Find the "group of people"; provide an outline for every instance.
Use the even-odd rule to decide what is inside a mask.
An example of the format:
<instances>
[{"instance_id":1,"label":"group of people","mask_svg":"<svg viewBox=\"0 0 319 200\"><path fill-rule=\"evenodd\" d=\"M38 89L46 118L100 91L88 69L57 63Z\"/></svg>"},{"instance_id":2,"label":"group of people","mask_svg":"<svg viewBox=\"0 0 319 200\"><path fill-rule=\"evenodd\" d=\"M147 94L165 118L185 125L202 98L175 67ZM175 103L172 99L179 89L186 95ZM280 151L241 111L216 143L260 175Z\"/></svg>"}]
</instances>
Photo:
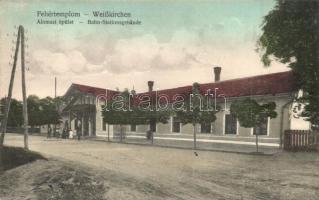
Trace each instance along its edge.
<instances>
[{"instance_id":1,"label":"group of people","mask_svg":"<svg viewBox=\"0 0 319 200\"><path fill-rule=\"evenodd\" d=\"M56 131L56 129L52 129L51 126L48 126L47 133L47 138L54 137L59 137L59 132Z\"/></svg>"},{"instance_id":2,"label":"group of people","mask_svg":"<svg viewBox=\"0 0 319 200\"><path fill-rule=\"evenodd\" d=\"M81 139L81 135L82 135L80 130L78 130L72 131L74 130L67 128L69 127L64 127L62 131L61 138L64 139L72 139L76 136L79 141ZM49 125L48 130L47 138L49 138L52 136L52 132L54 137L60 137L60 133L55 130L52 130L52 129Z\"/></svg>"},{"instance_id":3,"label":"group of people","mask_svg":"<svg viewBox=\"0 0 319 200\"><path fill-rule=\"evenodd\" d=\"M73 131L72 129L64 128L63 131L63 135L65 135L65 136L61 138L68 139L66 138L73 139L76 135L78 140L82 139L81 138L81 134L82 135L80 130L75 130Z\"/></svg>"}]
</instances>

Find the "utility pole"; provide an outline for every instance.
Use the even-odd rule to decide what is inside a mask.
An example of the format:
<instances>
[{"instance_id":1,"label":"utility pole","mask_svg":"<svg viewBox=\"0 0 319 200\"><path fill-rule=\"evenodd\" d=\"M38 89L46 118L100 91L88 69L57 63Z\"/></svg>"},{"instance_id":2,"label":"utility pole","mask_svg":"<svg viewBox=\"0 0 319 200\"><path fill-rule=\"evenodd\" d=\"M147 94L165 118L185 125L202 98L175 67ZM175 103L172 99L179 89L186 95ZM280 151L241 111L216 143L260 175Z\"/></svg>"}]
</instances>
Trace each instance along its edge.
<instances>
[{"instance_id":1,"label":"utility pole","mask_svg":"<svg viewBox=\"0 0 319 200\"><path fill-rule=\"evenodd\" d=\"M9 85L8 96L6 100L5 111L4 117L2 121L2 127L0 139L0 147L2 147L4 142L4 139L7 127L8 117L10 109L11 100L15 74L20 43L21 40L21 64L22 80L22 84L23 106L23 115L24 123L23 121L24 133L24 148L28 150L28 121L27 100L26 93L25 72L25 45L24 30L23 26L20 25L18 29L17 39L13 65L11 73L10 81Z\"/></svg>"},{"instance_id":2,"label":"utility pole","mask_svg":"<svg viewBox=\"0 0 319 200\"><path fill-rule=\"evenodd\" d=\"M55 79L55 92L54 94L55 108L57 112L57 102L56 95L57 91L56 93L57 87L57 78L55 77L54 81ZM56 124L54 124L54 135L56 138Z\"/></svg>"},{"instance_id":3,"label":"utility pole","mask_svg":"<svg viewBox=\"0 0 319 200\"><path fill-rule=\"evenodd\" d=\"M55 77L55 96L54 96L56 99L57 89L57 77Z\"/></svg>"},{"instance_id":4,"label":"utility pole","mask_svg":"<svg viewBox=\"0 0 319 200\"><path fill-rule=\"evenodd\" d=\"M25 54L24 35L24 30L23 26L20 25L19 27L21 32L21 61L22 79L22 85L23 103L23 110L24 128L24 148L27 149L28 149L28 120L27 101L26 92L25 73Z\"/></svg>"},{"instance_id":5,"label":"utility pole","mask_svg":"<svg viewBox=\"0 0 319 200\"><path fill-rule=\"evenodd\" d=\"M9 86L8 95L6 99L5 110L4 117L2 121L2 127L0 139L0 147L2 147L4 142L4 139L7 127L8 118L10 107L11 102L12 92L14 81L16 68L18 53L19 52L20 38L21 26L19 26L17 37L16 47L15 49L14 60L12 69L11 74Z\"/></svg>"},{"instance_id":6,"label":"utility pole","mask_svg":"<svg viewBox=\"0 0 319 200\"><path fill-rule=\"evenodd\" d=\"M196 144L197 142L196 132L197 130L196 131L197 126L196 128L196 123L194 123L193 126L193 147L195 151L197 148Z\"/></svg>"}]
</instances>

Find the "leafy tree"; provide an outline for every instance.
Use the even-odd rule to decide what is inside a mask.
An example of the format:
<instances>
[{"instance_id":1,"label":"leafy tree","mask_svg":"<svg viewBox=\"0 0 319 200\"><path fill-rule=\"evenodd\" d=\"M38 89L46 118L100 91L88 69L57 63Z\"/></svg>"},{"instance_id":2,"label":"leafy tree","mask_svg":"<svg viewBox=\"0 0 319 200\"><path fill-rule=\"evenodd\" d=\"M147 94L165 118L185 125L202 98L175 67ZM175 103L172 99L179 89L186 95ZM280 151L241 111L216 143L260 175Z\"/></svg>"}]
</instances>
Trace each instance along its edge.
<instances>
[{"instance_id":1,"label":"leafy tree","mask_svg":"<svg viewBox=\"0 0 319 200\"><path fill-rule=\"evenodd\" d=\"M11 101L9 113L7 125L9 127L21 127L23 122L22 109L22 103L19 101L13 98L12 97ZM4 113L5 111L6 98L2 98L1 101L1 113Z\"/></svg>"},{"instance_id":2,"label":"leafy tree","mask_svg":"<svg viewBox=\"0 0 319 200\"><path fill-rule=\"evenodd\" d=\"M56 109L56 101L60 101L49 97L48 97L41 99L35 95L29 95L27 99L28 107L28 113L29 125L32 126L36 126L48 124L56 124L60 123L60 118L61 118L57 110ZM8 122L8 127L21 127L23 123L22 106L22 102L19 101L15 99L11 99L10 109L9 113ZM5 97L0 100L1 101L1 105L5 105ZM1 112L4 113L4 106L1 107Z\"/></svg>"},{"instance_id":3,"label":"leafy tree","mask_svg":"<svg viewBox=\"0 0 319 200\"><path fill-rule=\"evenodd\" d=\"M103 121L109 124L115 125L119 125L120 127L120 141L122 141L123 137L123 130L122 126L124 125L131 124L136 124L141 123L138 117L132 117L137 114L135 112L134 114L129 110L130 105L129 104L130 102L129 93L127 89L120 94L115 97L111 100L107 102L106 107L102 109Z\"/></svg>"},{"instance_id":4,"label":"leafy tree","mask_svg":"<svg viewBox=\"0 0 319 200\"><path fill-rule=\"evenodd\" d=\"M279 61L286 64L295 72L298 77L300 87L303 91L303 97L298 99L306 104L302 116L306 117L311 123L317 127L319 126L319 43L319 1L315 0L277 0L275 8L264 17L264 21L262 25L262 29L263 33L259 39L258 43L259 49L263 52L262 59L263 63L267 66L271 65L272 56Z\"/></svg>"},{"instance_id":5,"label":"leafy tree","mask_svg":"<svg viewBox=\"0 0 319 200\"><path fill-rule=\"evenodd\" d=\"M34 126L56 124L60 123L61 118L58 111L57 106L59 102L61 104L60 100L61 101L60 97L54 98L48 97L40 99L40 98L35 95L29 95L27 100L28 102L28 110L29 124L30 126Z\"/></svg>"},{"instance_id":6,"label":"leafy tree","mask_svg":"<svg viewBox=\"0 0 319 200\"><path fill-rule=\"evenodd\" d=\"M194 83L193 85L191 102L188 98L183 109L176 111L176 117L180 120L182 124L186 124L191 123L193 126L194 145L194 149L196 149L196 136L197 132L196 127L197 124L209 124L215 121L216 120L216 116L215 115L217 111L213 111L212 109L207 109L209 104L207 100L204 96L200 94L200 86L198 83Z\"/></svg>"},{"instance_id":7,"label":"leafy tree","mask_svg":"<svg viewBox=\"0 0 319 200\"><path fill-rule=\"evenodd\" d=\"M28 108L28 112L29 124L31 127L39 125L42 125L42 119L40 107L40 98L35 95L29 95L27 99Z\"/></svg>"},{"instance_id":8,"label":"leafy tree","mask_svg":"<svg viewBox=\"0 0 319 200\"><path fill-rule=\"evenodd\" d=\"M42 124L49 124L47 125L54 124L59 124L61 119L61 118L56 107L56 103L54 99L55 98L47 97L46 98L40 99L40 117L42 118L41 123Z\"/></svg>"},{"instance_id":9,"label":"leafy tree","mask_svg":"<svg viewBox=\"0 0 319 200\"><path fill-rule=\"evenodd\" d=\"M102 109L102 114L105 122L109 123L107 124L122 125L129 124L133 123L133 119L135 123L140 123L138 118L133 118L133 116L137 114L132 112L129 112L129 92L126 90L117 96L113 99L107 102L107 107Z\"/></svg>"},{"instance_id":10,"label":"leafy tree","mask_svg":"<svg viewBox=\"0 0 319 200\"><path fill-rule=\"evenodd\" d=\"M273 118L277 117L277 114L275 110L276 106L277 105L273 102L272 102L267 103L259 105L257 101L249 98L245 98L247 99L234 101L231 105L230 110L231 114L234 114L238 120L240 125L243 127L248 128L253 128L261 125L267 117ZM256 147L258 153L258 133L257 131L255 135L256 137Z\"/></svg>"},{"instance_id":11,"label":"leafy tree","mask_svg":"<svg viewBox=\"0 0 319 200\"><path fill-rule=\"evenodd\" d=\"M128 125L133 124L137 125L153 123L161 122L163 123L167 123L170 116L170 111L166 110L162 110L158 111L155 110L154 105L150 105L152 106L145 110L140 108L134 104L133 97L130 97L130 94L127 89L113 99L107 102L106 108L103 108L102 111L103 118L106 123L120 126L120 139L122 142L122 136L123 132L122 125Z\"/></svg>"}]
</instances>

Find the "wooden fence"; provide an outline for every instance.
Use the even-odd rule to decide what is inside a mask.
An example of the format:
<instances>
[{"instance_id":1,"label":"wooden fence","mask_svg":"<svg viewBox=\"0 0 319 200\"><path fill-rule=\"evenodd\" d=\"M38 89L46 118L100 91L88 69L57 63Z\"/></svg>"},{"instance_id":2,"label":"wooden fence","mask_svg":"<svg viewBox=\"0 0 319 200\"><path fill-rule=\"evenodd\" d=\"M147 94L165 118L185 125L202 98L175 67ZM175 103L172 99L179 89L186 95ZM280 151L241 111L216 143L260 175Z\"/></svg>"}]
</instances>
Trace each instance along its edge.
<instances>
[{"instance_id":1,"label":"wooden fence","mask_svg":"<svg viewBox=\"0 0 319 200\"><path fill-rule=\"evenodd\" d=\"M9 133L22 133L24 132L24 128L20 127L7 127L6 132ZM40 133L40 128L28 128L28 131L30 134L35 133Z\"/></svg>"},{"instance_id":2,"label":"wooden fence","mask_svg":"<svg viewBox=\"0 0 319 200\"><path fill-rule=\"evenodd\" d=\"M319 133L317 132L313 132L306 130L286 130L284 134L284 149L288 151L311 151L318 150L319 138Z\"/></svg>"}]
</instances>

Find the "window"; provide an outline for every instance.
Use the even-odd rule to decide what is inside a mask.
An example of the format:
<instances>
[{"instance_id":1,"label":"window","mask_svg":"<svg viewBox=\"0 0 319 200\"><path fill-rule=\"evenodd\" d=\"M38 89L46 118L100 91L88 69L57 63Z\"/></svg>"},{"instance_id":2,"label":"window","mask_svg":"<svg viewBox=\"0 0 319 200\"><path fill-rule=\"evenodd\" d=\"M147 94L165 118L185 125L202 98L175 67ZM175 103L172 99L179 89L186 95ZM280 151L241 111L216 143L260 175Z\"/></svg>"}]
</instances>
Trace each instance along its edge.
<instances>
[{"instance_id":1,"label":"window","mask_svg":"<svg viewBox=\"0 0 319 200\"><path fill-rule=\"evenodd\" d=\"M253 133L255 136L257 132L258 135L267 135L268 129L268 118L264 118L262 122L258 125L253 128Z\"/></svg>"},{"instance_id":2,"label":"window","mask_svg":"<svg viewBox=\"0 0 319 200\"><path fill-rule=\"evenodd\" d=\"M180 120L178 118L174 117L173 116L172 127L172 132L179 133L180 131Z\"/></svg>"},{"instance_id":3,"label":"window","mask_svg":"<svg viewBox=\"0 0 319 200\"><path fill-rule=\"evenodd\" d=\"M201 133L211 133L211 124L209 123L201 123Z\"/></svg>"},{"instance_id":4,"label":"window","mask_svg":"<svg viewBox=\"0 0 319 200\"><path fill-rule=\"evenodd\" d=\"M131 124L130 129L131 132L136 132L136 124Z\"/></svg>"},{"instance_id":5,"label":"window","mask_svg":"<svg viewBox=\"0 0 319 200\"><path fill-rule=\"evenodd\" d=\"M225 117L225 134L237 134L237 120L235 116L235 115L230 114L226 114Z\"/></svg>"}]
</instances>

